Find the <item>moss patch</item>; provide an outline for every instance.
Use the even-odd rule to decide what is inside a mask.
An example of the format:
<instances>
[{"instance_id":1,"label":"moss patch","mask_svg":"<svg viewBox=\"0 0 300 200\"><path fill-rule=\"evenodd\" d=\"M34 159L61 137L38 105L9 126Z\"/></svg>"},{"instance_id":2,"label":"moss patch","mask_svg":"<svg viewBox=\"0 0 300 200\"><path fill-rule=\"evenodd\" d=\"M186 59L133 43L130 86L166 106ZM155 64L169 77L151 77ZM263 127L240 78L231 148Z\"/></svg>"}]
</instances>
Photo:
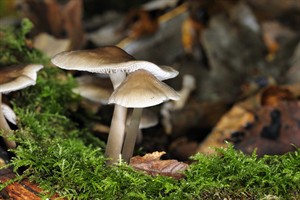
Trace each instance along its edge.
<instances>
[{"instance_id":1,"label":"moss patch","mask_svg":"<svg viewBox=\"0 0 300 200\"><path fill-rule=\"evenodd\" d=\"M33 28L33 24L28 19L24 18L21 22L21 28L17 28L11 27L4 29L0 27L0 67L3 66L21 64L36 63L45 64L48 60L46 56L41 52L36 49L32 48L32 42L26 37L29 33L32 28Z\"/></svg>"}]
</instances>

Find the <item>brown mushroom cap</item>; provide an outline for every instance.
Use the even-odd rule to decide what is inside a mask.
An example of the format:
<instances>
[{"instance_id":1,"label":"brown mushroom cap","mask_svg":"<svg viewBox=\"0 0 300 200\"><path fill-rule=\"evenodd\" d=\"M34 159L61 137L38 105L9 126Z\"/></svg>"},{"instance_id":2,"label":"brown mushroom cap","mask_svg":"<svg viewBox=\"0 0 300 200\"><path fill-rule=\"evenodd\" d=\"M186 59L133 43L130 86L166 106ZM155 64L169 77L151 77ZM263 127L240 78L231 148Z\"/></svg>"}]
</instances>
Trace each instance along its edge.
<instances>
[{"instance_id":1,"label":"brown mushroom cap","mask_svg":"<svg viewBox=\"0 0 300 200\"><path fill-rule=\"evenodd\" d=\"M1 104L2 98L2 93L7 93L18 90L22 89L28 86L36 84L37 72L44 66L36 64L31 64L29 65L15 66L5 67L1 67L0 70L0 106ZM16 143L17 142L8 140L9 136L11 136L10 128L5 118L4 117L2 110L2 106L1 106L0 107L0 129L4 130L3 134L3 138L8 148L14 148L16 147Z\"/></svg>"},{"instance_id":2,"label":"brown mushroom cap","mask_svg":"<svg viewBox=\"0 0 300 200\"><path fill-rule=\"evenodd\" d=\"M43 65L35 64L28 64L30 65L14 66L0 68L0 93L7 93L25 88L31 85L35 85L38 71L43 68Z\"/></svg>"},{"instance_id":3,"label":"brown mushroom cap","mask_svg":"<svg viewBox=\"0 0 300 200\"><path fill-rule=\"evenodd\" d=\"M63 69L69 70L73 70L86 71L94 73L105 73L110 74L118 72L130 73L136 70L140 69L144 69L151 72L155 76L160 80L164 80L168 79L173 78L178 75L178 71L177 71L172 68L167 66L159 67L153 63L147 61L135 60L135 58L120 48L115 46L109 46L90 50L80 50L74 51L62 52L54 56L51 60L53 64Z\"/></svg>"},{"instance_id":4,"label":"brown mushroom cap","mask_svg":"<svg viewBox=\"0 0 300 200\"><path fill-rule=\"evenodd\" d=\"M164 83L160 81L154 76L146 70L141 69L129 74L119 87L114 91L109 99L109 103L113 103L129 108L142 108L157 105L165 101L170 100L178 100L179 96L177 92L173 89Z\"/></svg>"}]
</instances>

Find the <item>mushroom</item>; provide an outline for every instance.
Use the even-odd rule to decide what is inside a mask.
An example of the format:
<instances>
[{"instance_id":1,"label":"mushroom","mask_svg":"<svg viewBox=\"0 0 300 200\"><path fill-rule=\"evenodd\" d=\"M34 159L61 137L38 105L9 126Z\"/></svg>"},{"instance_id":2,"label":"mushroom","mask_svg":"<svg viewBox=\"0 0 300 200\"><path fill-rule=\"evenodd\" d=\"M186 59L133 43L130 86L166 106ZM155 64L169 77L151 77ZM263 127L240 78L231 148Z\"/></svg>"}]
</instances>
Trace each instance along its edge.
<instances>
[{"instance_id":1,"label":"mushroom","mask_svg":"<svg viewBox=\"0 0 300 200\"><path fill-rule=\"evenodd\" d=\"M91 110L94 113L96 113L101 105L104 105L108 103L108 100L113 91L112 84L111 86L111 82L109 79L104 81L93 75L84 75L79 77L78 78L77 76L76 81L78 85L72 91L82 97L84 101L81 102L85 109Z\"/></svg>"},{"instance_id":2,"label":"mushroom","mask_svg":"<svg viewBox=\"0 0 300 200\"><path fill-rule=\"evenodd\" d=\"M33 43L34 48L38 49L44 53L48 56L51 57L58 53L62 51L68 50L70 46L71 42L71 40L69 39L59 39L45 32L43 32L39 34L34 38Z\"/></svg>"},{"instance_id":3,"label":"mushroom","mask_svg":"<svg viewBox=\"0 0 300 200\"><path fill-rule=\"evenodd\" d=\"M107 104L109 98L113 91L111 84L104 84L104 81L102 81L98 78L94 76L90 75L85 75L76 78L78 85L77 87L73 89L73 92L78 94L87 99L94 102L102 104Z\"/></svg>"},{"instance_id":4,"label":"mushroom","mask_svg":"<svg viewBox=\"0 0 300 200\"><path fill-rule=\"evenodd\" d=\"M127 163L132 156L138 132L141 117L143 108L152 106L157 105L171 99L174 100L178 100L179 96L177 92L173 89L164 83L159 80L152 74L148 70L139 69L134 72L130 73L117 89L116 88L109 99L109 103L113 103L125 107L130 108L134 108L132 114L130 124L127 130L123 147L122 154L123 158Z\"/></svg>"},{"instance_id":5,"label":"mushroom","mask_svg":"<svg viewBox=\"0 0 300 200\"><path fill-rule=\"evenodd\" d=\"M35 85L38 71L43 68L43 66L38 64L31 64L27 65L17 66L4 67L0 68L0 106L2 103L2 93L6 94L7 93L25 88L32 85ZM8 139L12 135L11 130L4 116L2 109L0 109L0 130L1 128L4 132L3 133L3 137L4 141L8 148L15 148L16 146L16 142Z\"/></svg>"},{"instance_id":6,"label":"mushroom","mask_svg":"<svg viewBox=\"0 0 300 200\"><path fill-rule=\"evenodd\" d=\"M176 101L168 102L163 105L161 111L161 115L163 116L162 123L165 129L166 134L171 134L172 130L171 117L170 111L181 110L184 106L189 98L192 91L195 90L196 86L196 81L194 76L187 74L186 73L183 77L182 84L182 89L178 92L180 95L180 100Z\"/></svg>"},{"instance_id":7,"label":"mushroom","mask_svg":"<svg viewBox=\"0 0 300 200\"><path fill-rule=\"evenodd\" d=\"M183 77L182 82L182 89L178 92L180 95L180 100L173 102L174 104L174 110L179 110L183 108L186 103L192 92L192 91L196 89L196 82L195 77L189 74L185 74Z\"/></svg>"},{"instance_id":8,"label":"mushroom","mask_svg":"<svg viewBox=\"0 0 300 200\"><path fill-rule=\"evenodd\" d=\"M91 50L82 50L62 52L54 56L51 61L55 65L63 69L70 70L77 70L95 73L100 73L109 74L114 90L126 79L126 74L140 69L150 70L159 80L176 77L178 72L171 67L165 66L161 68L153 63L147 61L135 60L135 58L120 48L115 46L107 46ZM105 155L111 159L106 164L111 164L117 162L121 153L121 148L122 148L125 130L126 116L127 110L125 107L115 104L113 115L111 122L110 131L107 142Z\"/></svg>"},{"instance_id":9,"label":"mushroom","mask_svg":"<svg viewBox=\"0 0 300 200\"><path fill-rule=\"evenodd\" d=\"M15 125L17 124L17 117L15 113L12 108L8 106L9 105L3 103L1 106L2 112L6 120L12 124Z\"/></svg>"}]
</instances>

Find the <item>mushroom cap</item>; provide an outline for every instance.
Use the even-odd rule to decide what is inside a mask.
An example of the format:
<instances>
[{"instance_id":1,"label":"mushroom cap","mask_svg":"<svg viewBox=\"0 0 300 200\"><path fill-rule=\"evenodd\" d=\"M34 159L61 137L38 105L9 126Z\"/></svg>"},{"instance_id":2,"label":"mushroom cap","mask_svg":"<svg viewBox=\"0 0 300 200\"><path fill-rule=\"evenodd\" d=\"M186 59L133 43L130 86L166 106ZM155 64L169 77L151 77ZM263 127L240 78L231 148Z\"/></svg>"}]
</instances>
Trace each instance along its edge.
<instances>
[{"instance_id":1,"label":"mushroom cap","mask_svg":"<svg viewBox=\"0 0 300 200\"><path fill-rule=\"evenodd\" d=\"M51 60L53 64L63 69L70 70L74 70L85 71L95 73L104 73L109 74L119 72L130 73L139 69L144 69L150 72L160 80L164 80L176 77L179 72L170 67L166 66L160 67L151 62L145 61L137 60L132 56L119 47L113 46L108 46L90 50L84 50L68 51L62 52L54 56Z\"/></svg>"},{"instance_id":2,"label":"mushroom cap","mask_svg":"<svg viewBox=\"0 0 300 200\"><path fill-rule=\"evenodd\" d=\"M7 93L25 88L32 85L35 85L37 77L37 72L44 67L42 66L44 65L36 64L28 64L30 65L14 66L0 68L0 93Z\"/></svg>"},{"instance_id":3,"label":"mushroom cap","mask_svg":"<svg viewBox=\"0 0 300 200\"><path fill-rule=\"evenodd\" d=\"M109 99L109 104L113 103L129 108L142 108L157 105L165 101L170 100L179 100L179 94L173 89L164 83L160 81L154 76L146 70L141 69L129 74L119 87L115 89L115 90L112 94Z\"/></svg>"},{"instance_id":4,"label":"mushroom cap","mask_svg":"<svg viewBox=\"0 0 300 200\"><path fill-rule=\"evenodd\" d=\"M106 104L108 103L108 100L113 91L113 88L110 81L109 80L110 85L106 85L102 83L106 82L104 80L91 75L86 75L76 78L78 85L77 87L73 89L73 92L76 93L89 100L97 103Z\"/></svg>"}]
</instances>

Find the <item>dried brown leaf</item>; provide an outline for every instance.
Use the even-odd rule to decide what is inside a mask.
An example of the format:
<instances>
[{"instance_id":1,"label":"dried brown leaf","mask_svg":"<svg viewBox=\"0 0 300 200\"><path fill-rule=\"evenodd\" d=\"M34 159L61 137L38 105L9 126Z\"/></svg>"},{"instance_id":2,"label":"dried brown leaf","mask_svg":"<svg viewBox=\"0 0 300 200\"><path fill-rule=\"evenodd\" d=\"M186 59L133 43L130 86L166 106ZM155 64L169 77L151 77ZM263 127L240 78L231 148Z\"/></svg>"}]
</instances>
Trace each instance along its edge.
<instances>
[{"instance_id":1,"label":"dried brown leaf","mask_svg":"<svg viewBox=\"0 0 300 200\"><path fill-rule=\"evenodd\" d=\"M255 117L254 116L252 112L248 111L242 107L238 105L237 105L233 107L220 119L220 120L209 135L207 137L199 146L197 152L205 153L210 154L215 153L215 149L210 147L225 147L226 145L225 140L230 137L232 133L237 132L241 129L249 124L253 123Z\"/></svg>"},{"instance_id":2,"label":"dried brown leaf","mask_svg":"<svg viewBox=\"0 0 300 200\"><path fill-rule=\"evenodd\" d=\"M24 180L10 184L2 190L0 192L0 199L4 199L25 200L40 200L41 198L41 194L45 192L35 183L29 181L28 179L24 179ZM13 173L11 169L3 169L1 170L0 171L0 184L9 181L14 178L15 178L15 174ZM59 195L55 195L50 198L51 199L57 199ZM61 198L59 199L63 199L65 198Z\"/></svg>"},{"instance_id":3,"label":"dried brown leaf","mask_svg":"<svg viewBox=\"0 0 300 200\"><path fill-rule=\"evenodd\" d=\"M146 173L154 176L157 175L168 176L177 179L183 178L184 176L183 171L187 169L188 165L188 164L174 160L160 160L161 156L165 154L165 152L159 152L155 151L157 152L150 153L143 156L136 156L131 158L130 163L131 166L138 170L144 171Z\"/></svg>"},{"instance_id":4,"label":"dried brown leaf","mask_svg":"<svg viewBox=\"0 0 300 200\"><path fill-rule=\"evenodd\" d=\"M152 17L149 12L143 9L133 9L128 12L128 13L125 19L125 21L123 25L122 30L123 31L127 30L129 32L128 35L131 38L138 38L149 35L154 34L158 29L158 25L159 25L158 21L158 17Z\"/></svg>"},{"instance_id":5,"label":"dried brown leaf","mask_svg":"<svg viewBox=\"0 0 300 200\"><path fill-rule=\"evenodd\" d=\"M181 37L183 47L185 51L188 55L193 55L193 51L199 46L200 46L200 41L201 35L204 29L205 29L205 25L204 24L199 22L199 21L194 20L190 17L183 22L182 27L182 39Z\"/></svg>"},{"instance_id":6,"label":"dried brown leaf","mask_svg":"<svg viewBox=\"0 0 300 200\"><path fill-rule=\"evenodd\" d=\"M292 92L289 89L278 86L270 86L263 91L261 95L261 105L264 106L273 106L273 107L277 106L283 101L292 101L296 99L296 98Z\"/></svg>"},{"instance_id":7,"label":"dried brown leaf","mask_svg":"<svg viewBox=\"0 0 300 200\"><path fill-rule=\"evenodd\" d=\"M256 121L250 129L243 130L243 134L244 136L241 141L237 142L235 145L236 148L241 150L246 153L251 154L255 148L258 156L279 154L279 155L295 150L295 147L292 145L300 146L300 127L299 123L300 119L300 102L296 101L279 101L276 106L265 106L256 112Z\"/></svg>"}]
</instances>

